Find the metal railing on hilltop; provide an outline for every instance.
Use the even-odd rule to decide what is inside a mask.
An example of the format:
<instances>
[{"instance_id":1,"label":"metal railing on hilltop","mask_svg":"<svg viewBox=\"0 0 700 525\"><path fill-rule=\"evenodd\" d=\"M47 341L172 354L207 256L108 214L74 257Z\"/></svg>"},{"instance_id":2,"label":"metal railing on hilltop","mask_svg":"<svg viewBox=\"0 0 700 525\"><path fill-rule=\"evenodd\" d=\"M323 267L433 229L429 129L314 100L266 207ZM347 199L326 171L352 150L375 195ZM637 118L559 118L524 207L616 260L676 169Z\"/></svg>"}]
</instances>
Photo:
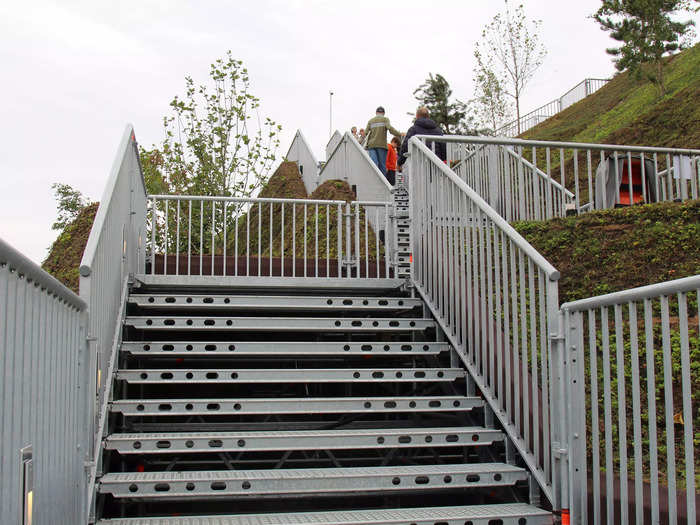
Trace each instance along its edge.
<instances>
[{"instance_id":1,"label":"metal railing on hilltop","mask_svg":"<svg viewBox=\"0 0 700 525\"><path fill-rule=\"evenodd\" d=\"M591 78L585 79L558 98L520 117L520 119L509 123L499 128L496 132L497 136L515 137L521 134L553 116L590 95L598 90L610 81L610 79L598 79Z\"/></svg>"}]
</instances>

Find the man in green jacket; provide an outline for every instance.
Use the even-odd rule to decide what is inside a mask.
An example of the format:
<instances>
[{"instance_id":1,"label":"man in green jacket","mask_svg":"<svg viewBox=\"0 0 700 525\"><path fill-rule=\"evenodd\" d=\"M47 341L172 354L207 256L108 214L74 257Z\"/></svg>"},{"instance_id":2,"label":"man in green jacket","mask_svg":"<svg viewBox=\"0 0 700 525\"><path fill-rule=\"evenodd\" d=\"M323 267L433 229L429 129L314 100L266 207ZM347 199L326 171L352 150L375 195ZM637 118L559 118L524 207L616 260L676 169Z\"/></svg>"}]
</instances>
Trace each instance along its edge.
<instances>
[{"instance_id":1,"label":"man in green jacket","mask_svg":"<svg viewBox=\"0 0 700 525\"><path fill-rule=\"evenodd\" d=\"M365 146L371 159L375 163L382 173L386 176L387 138L387 131L391 132L393 136L401 138L401 133L391 126L389 119L385 115L385 110L381 106L376 109L376 116L369 120L366 127L367 137L365 141Z\"/></svg>"}]
</instances>

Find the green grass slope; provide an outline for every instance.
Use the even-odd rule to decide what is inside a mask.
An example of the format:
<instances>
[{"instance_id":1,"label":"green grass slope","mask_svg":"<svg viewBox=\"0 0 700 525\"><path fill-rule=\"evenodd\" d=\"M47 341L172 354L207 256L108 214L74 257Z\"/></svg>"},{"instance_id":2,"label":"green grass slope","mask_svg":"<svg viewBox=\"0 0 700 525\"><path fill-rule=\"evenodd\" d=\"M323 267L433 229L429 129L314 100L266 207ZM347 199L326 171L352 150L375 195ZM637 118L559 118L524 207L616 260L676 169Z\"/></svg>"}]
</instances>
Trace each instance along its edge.
<instances>
[{"instance_id":1,"label":"green grass slope","mask_svg":"<svg viewBox=\"0 0 700 525\"><path fill-rule=\"evenodd\" d=\"M700 273L700 201L688 201L684 203L660 203L593 212L574 217L544 221L515 223L514 228L562 273L559 284L560 301L565 302L693 275Z\"/></svg>"},{"instance_id":2,"label":"green grass slope","mask_svg":"<svg viewBox=\"0 0 700 525\"><path fill-rule=\"evenodd\" d=\"M521 135L523 139L656 146L700 149L700 43L669 58L665 66L667 95L661 97L656 87L650 82L637 79L628 73L617 74L611 82L595 93Z\"/></svg>"}]
</instances>

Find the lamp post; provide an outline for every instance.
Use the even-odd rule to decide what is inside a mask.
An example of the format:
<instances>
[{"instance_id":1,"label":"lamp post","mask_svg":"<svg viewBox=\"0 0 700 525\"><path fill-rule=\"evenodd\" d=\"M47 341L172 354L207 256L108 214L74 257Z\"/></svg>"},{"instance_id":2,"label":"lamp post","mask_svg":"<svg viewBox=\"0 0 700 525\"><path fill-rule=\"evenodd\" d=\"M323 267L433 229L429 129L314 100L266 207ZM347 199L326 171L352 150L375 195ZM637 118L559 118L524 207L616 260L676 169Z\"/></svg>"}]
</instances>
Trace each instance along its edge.
<instances>
[{"instance_id":1,"label":"lamp post","mask_svg":"<svg viewBox=\"0 0 700 525\"><path fill-rule=\"evenodd\" d=\"M331 89L329 92L329 137L331 136L333 132L332 125L332 97L334 93Z\"/></svg>"}]
</instances>

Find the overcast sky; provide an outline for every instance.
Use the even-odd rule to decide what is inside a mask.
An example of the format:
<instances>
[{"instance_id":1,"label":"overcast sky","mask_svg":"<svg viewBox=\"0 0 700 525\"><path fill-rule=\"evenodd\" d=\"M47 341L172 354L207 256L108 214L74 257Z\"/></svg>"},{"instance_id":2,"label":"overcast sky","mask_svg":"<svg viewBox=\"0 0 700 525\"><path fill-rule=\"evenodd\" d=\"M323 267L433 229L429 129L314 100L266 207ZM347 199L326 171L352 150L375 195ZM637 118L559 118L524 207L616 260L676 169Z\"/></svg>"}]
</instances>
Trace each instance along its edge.
<instances>
[{"instance_id":1,"label":"overcast sky","mask_svg":"<svg viewBox=\"0 0 700 525\"><path fill-rule=\"evenodd\" d=\"M174 0L58 1L0 2L0 237L40 264L57 233L49 228L55 217L55 203L50 186L54 182L68 183L95 200L100 199L125 123L134 123L137 140L146 147L162 140L162 119L174 94L183 92L185 74L205 82L209 64L229 50L249 68L253 93L261 99L261 112L284 126L280 156L285 154L296 129L302 129L321 161L329 130L329 90L333 89L333 127L342 130L364 125L378 104L384 106L394 126L405 131L412 121L406 113L417 107L412 92L432 72L444 75L458 99L471 99L473 47L483 28L503 5L502 1L460 0L382 2L378 0L244 0L187 2ZM586 77L608 77L615 71L604 49L612 42L588 16L597 9L600 0L523 0L529 17L543 20L541 37L549 55L524 94L522 106L524 113L554 99Z\"/></svg>"}]
</instances>

